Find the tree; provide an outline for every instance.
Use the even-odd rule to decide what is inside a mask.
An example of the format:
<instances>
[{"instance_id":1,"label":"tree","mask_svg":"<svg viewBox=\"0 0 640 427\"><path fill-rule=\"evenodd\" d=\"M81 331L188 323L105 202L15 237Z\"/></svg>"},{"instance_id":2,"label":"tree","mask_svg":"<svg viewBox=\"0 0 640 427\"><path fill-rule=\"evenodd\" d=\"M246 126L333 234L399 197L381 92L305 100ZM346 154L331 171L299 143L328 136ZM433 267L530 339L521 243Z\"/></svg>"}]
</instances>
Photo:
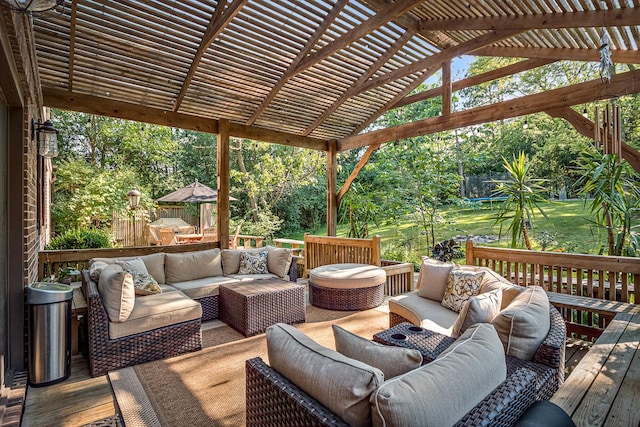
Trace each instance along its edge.
<instances>
[{"instance_id":1,"label":"tree","mask_svg":"<svg viewBox=\"0 0 640 427\"><path fill-rule=\"evenodd\" d=\"M545 201L547 190L539 184L546 180L531 178L531 167L525 154L522 150L516 158L515 154L511 163L503 157L503 166L512 179L508 180L496 180L497 187L494 196L507 197L496 216L496 223L503 223L509 221L508 231L511 231L511 247L516 248L520 237L528 250L532 249L528 228L533 229L534 211L539 211L546 219L546 215L540 206L541 202Z\"/></svg>"}]
</instances>

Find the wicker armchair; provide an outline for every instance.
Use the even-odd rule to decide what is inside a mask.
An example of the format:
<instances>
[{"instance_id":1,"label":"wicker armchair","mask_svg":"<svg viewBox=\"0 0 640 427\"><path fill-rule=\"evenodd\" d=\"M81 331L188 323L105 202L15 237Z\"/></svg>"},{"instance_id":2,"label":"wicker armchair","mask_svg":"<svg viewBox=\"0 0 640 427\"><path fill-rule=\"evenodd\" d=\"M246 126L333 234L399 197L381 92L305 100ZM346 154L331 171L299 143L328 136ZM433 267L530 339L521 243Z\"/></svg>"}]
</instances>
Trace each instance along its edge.
<instances>
[{"instance_id":1,"label":"wicker armchair","mask_svg":"<svg viewBox=\"0 0 640 427\"><path fill-rule=\"evenodd\" d=\"M111 370L130 366L150 361L174 356L188 352L202 349L201 323L200 319L180 323L115 339L110 339L108 330L109 326L108 316L99 294L96 283L89 279L88 271L84 270L82 274L83 290L88 306L87 322L88 326L88 341L90 372L93 377L102 375Z\"/></svg>"},{"instance_id":2,"label":"wicker armchair","mask_svg":"<svg viewBox=\"0 0 640 427\"><path fill-rule=\"evenodd\" d=\"M344 421L272 368L267 365L259 357L246 361L246 413L247 427L267 426L271 427L300 425L309 426L348 426ZM459 421L455 426L473 426L488 425L500 427L513 425L536 399L536 373L527 369L518 369L508 375L506 380L480 402ZM420 401L418 395L415 402Z\"/></svg>"}]
</instances>

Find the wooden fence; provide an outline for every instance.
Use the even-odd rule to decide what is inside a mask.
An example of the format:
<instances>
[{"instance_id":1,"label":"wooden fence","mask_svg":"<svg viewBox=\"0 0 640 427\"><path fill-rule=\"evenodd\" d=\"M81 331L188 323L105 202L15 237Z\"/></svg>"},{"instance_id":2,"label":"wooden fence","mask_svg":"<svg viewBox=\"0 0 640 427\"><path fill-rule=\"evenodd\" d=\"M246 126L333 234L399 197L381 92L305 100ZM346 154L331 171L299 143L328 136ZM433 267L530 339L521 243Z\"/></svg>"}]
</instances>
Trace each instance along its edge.
<instances>
[{"instance_id":1,"label":"wooden fence","mask_svg":"<svg viewBox=\"0 0 640 427\"><path fill-rule=\"evenodd\" d=\"M190 225L199 226L199 217L191 213L182 206L160 206L156 209L129 211L114 211L112 215L111 229L117 246L122 247L131 247L149 245L149 232L147 224L161 218L181 218Z\"/></svg>"},{"instance_id":2,"label":"wooden fence","mask_svg":"<svg viewBox=\"0 0 640 427\"><path fill-rule=\"evenodd\" d=\"M636 304L635 286L640 283L640 258L604 256L560 253L484 247L475 246L474 242L468 241L466 247L466 264L489 267L509 280L522 286L539 285L551 293L581 296L605 300ZM588 338L597 338L614 316L588 309L578 310L559 307L567 323L567 331L576 335Z\"/></svg>"}]
</instances>

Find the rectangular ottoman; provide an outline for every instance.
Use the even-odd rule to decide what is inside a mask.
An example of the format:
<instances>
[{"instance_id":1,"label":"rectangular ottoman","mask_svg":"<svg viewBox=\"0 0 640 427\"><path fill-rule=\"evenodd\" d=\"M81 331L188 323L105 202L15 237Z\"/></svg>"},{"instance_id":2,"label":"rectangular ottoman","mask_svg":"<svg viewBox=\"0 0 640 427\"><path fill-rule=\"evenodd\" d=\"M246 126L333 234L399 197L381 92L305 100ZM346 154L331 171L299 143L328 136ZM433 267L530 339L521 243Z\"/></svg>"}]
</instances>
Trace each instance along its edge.
<instances>
[{"instance_id":1,"label":"rectangular ottoman","mask_svg":"<svg viewBox=\"0 0 640 427\"><path fill-rule=\"evenodd\" d=\"M219 319L226 323L247 337L264 332L267 327L277 323L295 324L304 322L306 318L304 290L303 286L277 279L266 279L246 283L224 284L219 287L219 300L220 308Z\"/></svg>"}]
</instances>

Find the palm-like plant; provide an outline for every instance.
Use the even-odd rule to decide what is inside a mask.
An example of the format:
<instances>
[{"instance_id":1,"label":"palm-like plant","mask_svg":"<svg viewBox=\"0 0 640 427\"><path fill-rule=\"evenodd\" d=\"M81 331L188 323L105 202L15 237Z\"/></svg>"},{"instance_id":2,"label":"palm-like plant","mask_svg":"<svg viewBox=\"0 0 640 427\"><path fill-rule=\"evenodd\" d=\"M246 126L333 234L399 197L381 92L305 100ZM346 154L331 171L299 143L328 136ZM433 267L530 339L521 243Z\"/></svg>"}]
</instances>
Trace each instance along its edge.
<instances>
[{"instance_id":1,"label":"palm-like plant","mask_svg":"<svg viewBox=\"0 0 640 427\"><path fill-rule=\"evenodd\" d=\"M531 178L530 173L530 166L524 153L522 151L509 162L503 156L503 166L510 176L510 180L494 180L497 186L493 196L507 197L496 216L496 223L502 223L510 221L508 229L511 233L511 247L515 248L521 238L528 250L532 249L531 242L528 232L528 228L533 228L534 211L538 211L546 218L546 214L540 206L540 202L547 201L547 189L540 184L547 180Z\"/></svg>"}]
</instances>

